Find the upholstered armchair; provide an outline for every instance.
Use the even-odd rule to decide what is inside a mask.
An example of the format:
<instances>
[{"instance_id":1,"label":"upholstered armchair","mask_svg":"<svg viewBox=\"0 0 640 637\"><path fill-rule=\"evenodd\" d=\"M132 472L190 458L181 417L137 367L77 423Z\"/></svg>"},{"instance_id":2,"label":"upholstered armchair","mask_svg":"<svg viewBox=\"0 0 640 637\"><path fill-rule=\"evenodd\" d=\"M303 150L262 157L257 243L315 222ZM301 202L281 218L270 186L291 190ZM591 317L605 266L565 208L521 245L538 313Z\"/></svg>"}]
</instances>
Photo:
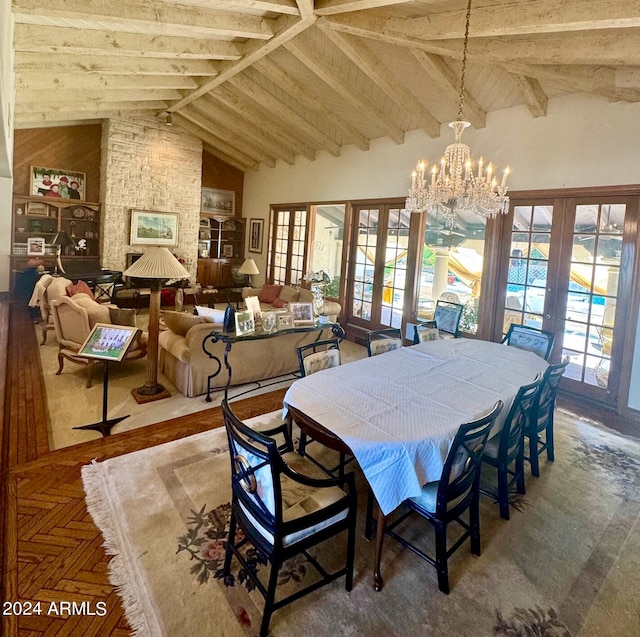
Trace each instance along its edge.
<instances>
[{"instance_id":1,"label":"upholstered armchair","mask_svg":"<svg viewBox=\"0 0 640 637\"><path fill-rule=\"evenodd\" d=\"M78 356L79 350L96 323L115 323L111 319L111 311L109 307L97 303L87 295L79 294L73 298L67 297L62 297L51 302L51 312L59 348L58 356L59 368L55 375L62 374L65 359L88 367L87 388L92 386L93 369L97 361ZM124 360L131 360L141 358L146 355L146 344L142 336L134 341Z\"/></svg>"}]
</instances>

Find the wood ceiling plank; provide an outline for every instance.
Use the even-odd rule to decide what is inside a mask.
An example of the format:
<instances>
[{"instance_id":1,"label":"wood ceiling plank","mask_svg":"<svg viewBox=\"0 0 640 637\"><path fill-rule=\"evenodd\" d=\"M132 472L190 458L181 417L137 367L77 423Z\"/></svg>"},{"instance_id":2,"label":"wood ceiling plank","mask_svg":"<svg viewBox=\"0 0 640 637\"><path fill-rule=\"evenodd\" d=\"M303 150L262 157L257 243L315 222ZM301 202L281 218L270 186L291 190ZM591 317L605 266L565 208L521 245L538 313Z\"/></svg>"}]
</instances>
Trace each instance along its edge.
<instances>
[{"instance_id":1,"label":"wood ceiling plank","mask_svg":"<svg viewBox=\"0 0 640 637\"><path fill-rule=\"evenodd\" d=\"M260 168L255 168L252 166L247 166L239 162L233 158L216 148L215 148L203 140L203 150L243 172L247 172L249 170L257 170ZM188 120L184 120L185 122Z\"/></svg>"},{"instance_id":2,"label":"wood ceiling plank","mask_svg":"<svg viewBox=\"0 0 640 637\"><path fill-rule=\"evenodd\" d=\"M417 49L410 49L411 53L423 69L436 83L443 92L446 99L455 104L459 103L460 89L460 79L442 57ZM473 127L477 129L486 127L486 113L465 87L464 98L464 119L470 122Z\"/></svg>"},{"instance_id":3,"label":"wood ceiling plank","mask_svg":"<svg viewBox=\"0 0 640 637\"><path fill-rule=\"evenodd\" d=\"M299 114L254 81L245 75L237 75L229 80L230 84L249 97L261 104L263 108L270 111L273 117L285 124L295 128L299 134L321 147L336 157L340 155L340 146L332 139Z\"/></svg>"},{"instance_id":4,"label":"wood ceiling plank","mask_svg":"<svg viewBox=\"0 0 640 637\"><path fill-rule=\"evenodd\" d=\"M172 101L182 96L179 91L172 89L139 89L125 88L119 89L105 88L99 89L75 89L71 96L74 101L80 101L97 104L105 102L150 101ZM20 104L29 103L53 103L50 89L44 88L30 89L24 90L17 89L17 95L20 99Z\"/></svg>"},{"instance_id":5,"label":"wood ceiling plank","mask_svg":"<svg viewBox=\"0 0 640 637\"><path fill-rule=\"evenodd\" d=\"M254 66L258 71L296 99L307 108L329 121L345 135L348 140L362 150L369 150L369 140L347 121L326 107L321 101L321 97L312 92L285 71L269 58L264 58L258 62Z\"/></svg>"},{"instance_id":6,"label":"wood ceiling plank","mask_svg":"<svg viewBox=\"0 0 640 637\"><path fill-rule=\"evenodd\" d=\"M54 56L35 53L16 53L14 69L18 74L27 71L46 71L54 75L64 75L68 73L78 73L108 75L123 75L138 76L153 75L206 77L219 75L217 63L203 60L176 60L118 58L110 58L102 57L89 59L85 56L80 55L59 53Z\"/></svg>"},{"instance_id":7,"label":"wood ceiling plank","mask_svg":"<svg viewBox=\"0 0 640 637\"><path fill-rule=\"evenodd\" d=\"M404 131L397 126L351 88L347 80L339 76L326 60L310 50L303 47L296 42L289 41L284 45L287 50L312 71L356 110L360 116L364 116L375 122L396 144L402 144L404 140Z\"/></svg>"},{"instance_id":8,"label":"wood ceiling plank","mask_svg":"<svg viewBox=\"0 0 640 637\"><path fill-rule=\"evenodd\" d=\"M40 17L44 26L51 26L51 20L62 19L79 29L94 28L102 29L112 27L115 31L127 28L132 32L143 32L147 29L156 34L192 36L196 33L213 37L219 36L268 40L274 35L275 21L245 14L208 10L164 2L139 2L135 0L120 0L116 2L106 2L102 0L47 0L45 5L39 0L13 0L13 15L17 23L25 22L36 23Z\"/></svg>"},{"instance_id":9,"label":"wood ceiling plank","mask_svg":"<svg viewBox=\"0 0 640 637\"><path fill-rule=\"evenodd\" d=\"M65 101L57 101L47 100L44 104L42 101L34 102L24 102L19 105L19 109L16 109L16 114L26 115L42 113L59 116L63 115L66 117L67 113L80 113L84 111L88 111L88 118L92 118L92 113L99 113L104 110L112 112L115 111L128 111L147 110L155 112L159 110L164 111L167 107L167 102L161 101L157 101L131 102L125 101L102 103L98 101L76 101L74 96L70 94Z\"/></svg>"},{"instance_id":10,"label":"wood ceiling plank","mask_svg":"<svg viewBox=\"0 0 640 637\"><path fill-rule=\"evenodd\" d=\"M337 47L344 54L385 94L402 109L409 112L428 136L434 138L440 136L440 123L421 103L408 88L398 81L394 73L364 44L363 40L334 31L327 20L318 20L317 25Z\"/></svg>"},{"instance_id":11,"label":"wood ceiling plank","mask_svg":"<svg viewBox=\"0 0 640 637\"><path fill-rule=\"evenodd\" d=\"M86 56L137 57L184 59L239 60L244 52L244 45L233 42L207 39L163 36L142 34L90 31L61 27L43 27L36 25L17 24L14 33L14 50L19 51L43 53L73 53Z\"/></svg>"},{"instance_id":12,"label":"wood ceiling plank","mask_svg":"<svg viewBox=\"0 0 640 637\"><path fill-rule=\"evenodd\" d=\"M17 91L33 89L52 90L50 89L70 90L133 89L188 89L197 88L198 84L192 77L172 76L139 76L133 75L111 76L90 75L79 73L52 74L48 72L36 71L28 71L17 74L15 78L15 86Z\"/></svg>"}]
</instances>

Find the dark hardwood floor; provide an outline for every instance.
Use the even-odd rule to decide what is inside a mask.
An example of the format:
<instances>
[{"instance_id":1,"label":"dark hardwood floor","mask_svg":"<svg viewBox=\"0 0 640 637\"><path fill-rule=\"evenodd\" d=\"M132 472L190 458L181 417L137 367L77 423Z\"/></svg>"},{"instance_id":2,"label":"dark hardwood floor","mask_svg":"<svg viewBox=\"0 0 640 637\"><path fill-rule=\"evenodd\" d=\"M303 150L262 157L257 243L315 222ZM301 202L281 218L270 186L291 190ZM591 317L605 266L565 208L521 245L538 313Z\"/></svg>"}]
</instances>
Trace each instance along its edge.
<instances>
[{"instance_id":1,"label":"dark hardwood floor","mask_svg":"<svg viewBox=\"0 0 640 637\"><path fill-rule=\"evenodd\" d=\"M0 413L0 472L1 478L0 535L1 599L11 602L86 602L94 606L97 601L106 602L107 613L103 617L83 615L4 615L0 633L9 636L126 635L130 633L119 599L108 579L108 559L102 547L102 538L86 509L80 473L82 466L95 458L101 460L190 435L222 425L221 409L216 408L64 449L49 452L46 422L46 393L39 360L36 332L26 308L0 300L0 403L5 407ZM576 415L598 421L625 434L640 438L640 425L620 418L608 410L562 395L558 403ZM235 408L242 419L276 409L282 404L283 390L237 402Z\"/></svg>"}]
</instances>

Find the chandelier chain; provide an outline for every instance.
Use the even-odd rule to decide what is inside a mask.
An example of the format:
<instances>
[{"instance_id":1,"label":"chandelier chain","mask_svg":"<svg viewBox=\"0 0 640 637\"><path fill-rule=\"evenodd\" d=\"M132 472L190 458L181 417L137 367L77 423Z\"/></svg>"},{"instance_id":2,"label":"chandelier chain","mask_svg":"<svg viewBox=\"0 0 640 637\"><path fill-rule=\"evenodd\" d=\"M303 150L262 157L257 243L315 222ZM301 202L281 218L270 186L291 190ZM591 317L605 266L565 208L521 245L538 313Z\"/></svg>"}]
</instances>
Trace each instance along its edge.
<instances>
[{"instance_id":1,"label":"chandelier chain","mask_svg":"<svg viewBox=\"0 0 640 637\"><path fill-rule=\"evenodd\" d=\"M469 31L472 0L469 0L467 7L464 42L461 71L461 77L459 101L458 114L457 120L462 122L464 93L465 88L466 68L468 45Z\"/></svg>"}]
</instances>

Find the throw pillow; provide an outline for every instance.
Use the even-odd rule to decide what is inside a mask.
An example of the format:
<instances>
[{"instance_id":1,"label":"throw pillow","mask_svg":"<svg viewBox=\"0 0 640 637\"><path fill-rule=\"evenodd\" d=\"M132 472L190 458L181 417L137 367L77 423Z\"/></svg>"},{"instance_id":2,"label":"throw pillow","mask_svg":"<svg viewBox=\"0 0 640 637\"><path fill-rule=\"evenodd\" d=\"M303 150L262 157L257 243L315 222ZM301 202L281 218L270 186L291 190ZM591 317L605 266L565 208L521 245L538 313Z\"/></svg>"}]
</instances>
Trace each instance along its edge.
<instances>
[{"instance_id":1,"label":"throw pillow","mask_svg":"<svg viewBox=\"0 0 640 637\"><path fill-rule=\"evenodd\" d=\"M274 301L271 305L276 308L283 308L286 304L286 303L282 298L278 297Z\"/></svg>"},{"instance_id":2,"label":"throw pillow","mask_svg":"<svg viewBox=\"0 0 640 637\"><path fill-rule=\"evenodd\" d=\"M71 297L78 293L83 293L89 295L93 300L94 298L93 292L85 281L79 280L76 284L72 284L66 287L67 295Z\"/></svg>"},{"instance_id":3,"label":"throw pillow","mask_svg":"<svg viewBox=\"0 0 640 637\"><path fill-rule=\"evenodd\" d=\"M195 309L198 316L207 318L211 322L221 324L224 322L224 318L225 310L218 310L204 306L195 306Z\"/></svg>"},{"instance_id":4,"label":"throw pillow","mask_svg":"<svg viewBox=\"0 0 640 637\"><path fill-rule=\"evenodd\" d=\"M293 303L298 301L299 295L299 290L294 288L290 286L283 286L279 294L278 298L282 299L283 303Z\"/></svg>"},{"instance_id":5,"label":"throw pillow","mask_svg":"<svg viewBox=\"0 0 640 637\"><path fill-rule=\"evenodd\" d=\"M279 296L282 286L278 285L271 285L265 284L262 289L258 295L259 299L261 303L272 304Z\"/></svg>"},{"instance_id":6,"label":"throw pillow","mask_svg":"<svg viewBox=\"0 0 640 637\"><path fill-rule=\"evenodd\" d=\"M109 307L110 320L111 324L127 326L136 327L136 313L134 309L130 308Z\"/></svg>"},{"instance_id":7,"label":"throw pillow","mask_svg":"<svg viewBox=\"0 0 640 637\"><path fill-rule=\"evenodd\" d=\"M166 311L162 311L162 317L166 325L171 331L180 336L186 336L186 333L195 325L209 322L205 317L192 315L180 312Z\"/></svg>"},{"instance_id":8,"label":"throw pillow","mask_svg":"<svg viewBox=\"0 0 640 637\"><path fill-rule=\"evenodd\" d=\"M110 317L109 308L96 302L94 299L83 293L74 295L72 300L82 307L87 311L89 322L91 329L97 323L104 323L108 324L110 321Z\"/></svg>"},{"instance_id":9,"label":"throw pillow","mask_svg":"<svg viewBox=\"0 0 640 637\"><path fill-rule=\"evenodd\" d=\"M310 303L313 302L314 298L313 293L311 290L305 289L304 288L299 291L298 302Z\"/></svg>"}]
</instances>

